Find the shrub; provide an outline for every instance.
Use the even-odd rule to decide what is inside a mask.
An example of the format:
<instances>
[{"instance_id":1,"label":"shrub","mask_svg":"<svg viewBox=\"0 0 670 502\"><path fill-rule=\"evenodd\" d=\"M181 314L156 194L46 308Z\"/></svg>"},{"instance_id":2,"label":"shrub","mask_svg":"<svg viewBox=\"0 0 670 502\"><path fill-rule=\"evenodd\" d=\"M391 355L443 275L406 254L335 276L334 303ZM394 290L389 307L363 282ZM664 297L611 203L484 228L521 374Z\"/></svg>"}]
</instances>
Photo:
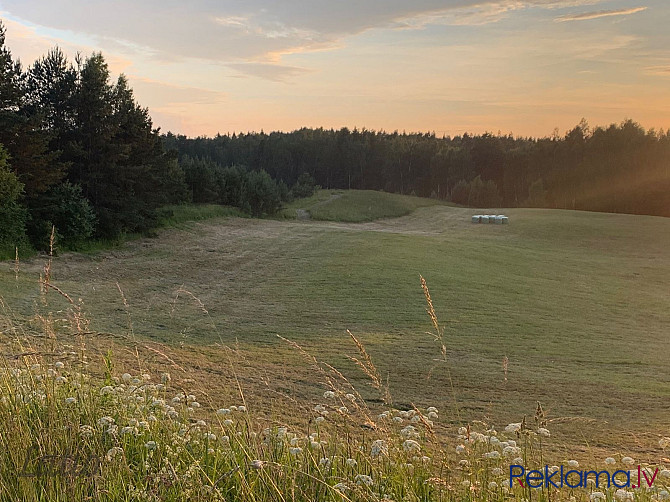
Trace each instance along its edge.
<instances>
[{"instance_id":1,"label":"shrub","mask_svg":"<svg viewBox=\"0 0 670 502\"><path fill-rule=\"evenodd\" d=\"M32 242L38 249L47 250L49 243L49 237L52 225L56 227L57 237L60 244L69 248L75 248L94 234L96 222L96 216L88 200L84 197L80 186L66 182L50 189L41 199L41 205L31 211L30 234Z\"/></svg>"},{"instance_id":2,"label":"shrub","mask_svg":"<svg viewBox=\"0 0 670 502\"><path fill-rule=\"evenodd\" d=\"M7 249L12 249L20 243L25 237L25 226L27 213L25 208L20 203L20 199L23 193L23 185L16 176L10 169L8 163L8 155L4 149L0 144L0 248Z\"/></svg>"},{"instance_id":3,"label":"shrub","mask_svg":"<svg viewBox=\"0 0 670 502\"><path fill-rule=\"evenodd\" d=\"M314 178L310 174L305 172L300 175L292 189L293 196L296 198L304 198L312 196L314 194L316 187L316 183Z\"/></svg>"},{"instance_id":4,"label":"shrub","mask_svg":"<svg viewBox=\"0 0 670 502\"><path fill-rule=\"evenodd\" d=\"M453 188L451 194L451 200L456 203L464 205L467 205L468 203L470 191L470 187L469 183L464 180L460 180Z\"/></svg>"},{"instance_id":5,"label":"shrub","mask_svg":"<svg viewBox=\"0 0 670 502\"><path fill-rule=\"evenodd\" d=\"M271 215L276 213L281 205L280 193L276 183L265 170L261 171L252 171L248 173L244 193L244 197L249 206L252 216L259 217L265 214Z\"/></svg>"}]
</instances>

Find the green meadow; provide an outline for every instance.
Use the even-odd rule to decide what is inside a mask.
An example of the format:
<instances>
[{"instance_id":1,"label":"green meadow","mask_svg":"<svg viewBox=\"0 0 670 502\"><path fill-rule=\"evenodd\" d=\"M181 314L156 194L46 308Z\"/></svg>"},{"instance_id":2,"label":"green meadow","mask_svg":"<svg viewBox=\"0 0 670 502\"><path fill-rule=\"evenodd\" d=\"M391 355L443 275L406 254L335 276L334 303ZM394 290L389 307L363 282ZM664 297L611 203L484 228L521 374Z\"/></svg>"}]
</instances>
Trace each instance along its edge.
<instances>
[{"instance_id":1,"label":"green meadow","mask_svg":"<svg viewBox=\"0 0 670 502\"><path fill-rule=\"evenodd\" d=\"M454 426L478 419L502 426L532 415L539 400L553 425L552 432L567 451L627 447L653 453L670 422L667 412L670 395L669 338L670 221L666 218L539 209L476 210L444 205L432 200L357 191L319 192L311 199L298 201L284 211L284 218L259 220L216 215L202 221L178 224L160 231L156 238L130 241L118 248L93 254L64 253L52 259L52 283L75 299L81 298L91 333L119 334L121 346L131 340L161 343L213 367L227 365L226 347L234 347L244 358L245 384L251 389L270 388L296 399L310 401L324 392L319 377L304 362L304 354L277 336L296 342L309 353L341 370L371 403L380 403L379 394L347 356L358 353L346 331L350 330L363 344L389 388L395 407L438 406L443 420ZM67 302L51 291L48 307L41 302L38 282L46 257L34 257L25 261L0 263L0 292L14 323L35 326L35 314L67 307ZM443 334L447 355L444 363L426 308L419 275L426 279ZM510 225L471 224L470 215L485 211L508 214ZM292 219L300 207L312 213L309 220Z\"/></svg>"}]
</instances>

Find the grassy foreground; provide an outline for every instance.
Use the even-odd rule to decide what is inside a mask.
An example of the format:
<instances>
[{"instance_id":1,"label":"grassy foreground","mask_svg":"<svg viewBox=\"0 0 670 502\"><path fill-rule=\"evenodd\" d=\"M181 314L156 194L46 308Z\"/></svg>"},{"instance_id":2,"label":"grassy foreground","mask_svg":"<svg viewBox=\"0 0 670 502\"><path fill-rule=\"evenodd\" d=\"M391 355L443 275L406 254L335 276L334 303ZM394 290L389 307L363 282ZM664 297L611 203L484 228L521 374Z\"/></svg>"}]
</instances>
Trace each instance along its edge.
<instances>
[{"instance_id":1,"label":"grassy foreground","mask_svg":"<svg viewBox=\"0 0 670 502\"><path fill-rule=\"evenodd\" d=\"M552 433L543 408L538 404L533 418L498 429L482 420L445 429L441 411L434 407L399 409L390 404L390 394L364 346L352 335L359 352L356 362L387 404L371 407L341 371L311 356L292 343L328 389L312 404L302 408L301 419L287 424L280 415L267 419L268 403L251 404L232 364L238 394L222 405L216 389L198 389L194 380L176 377L148 363L135 347L139 371L132 373L115 371L115 358L109 355L94 363L87 342L89 322L83 315L79 304L59 291L72 307L59 313L70 321L67 327L48 321L44 323L44 339L33 345L21 328L6 323L1 334L7 362L0 371L0 438L4 452L0 459L0 499L18 501L322 501L503 501L507 500L568 501L653 501L670 499L668 459L657 463L642 462L623 454L600 458L580 467L579 461L550 454ZM563 473L555 461L574 471L561 485L531 487L528 478L511 479L521 469ZM427 288L425 291L436 341L442 344L444 333L438 323ZM183 369L163 352L155 349L179 375ZM661 450L670 449L670 437L659 440ZM53 288L44 280L43 300Z\"/></svg>"},{"instance_id":2,"label":"grassy foreground","mask_svg":"<svg viewBox=\"0 0 670 502\"><path fill-rule=\"evenodd\" d=\"M543 444L543 453L558 463L573 459L597 468L606 457L642 459L650 465L665 465L667 455L660 443L670 428L667 408L670 386L667 370L668 338L667 284L670 279L670 222L663 218L540 210L509 210L509 226L471 225L472 210L437 205L418 209L405 217L353 224L342 222L217 219L164 231L157 239L133 241L123 248L92 256L67 254L53 260L52 281L72 297L91 321L86 331L93 337L118 340L109 346L117 363L136 376L146 372L135 352L159 350L184 372L180 386L189 392L191 378L210 396L215 408L241 402L240 386L252 412L257 434L267 428L288 426L291 433L310 435L314 426L304 421L316 404L323 404L324 380L296 349L276 335L292 340L322 361L343 371L358 391L377 427L381 411L438 408L440 420L435 420L436 446L420 443L432 459L442 454L456 463L457 429L478 420L487 424L480 433L531 417L539 400L545 408L551 439ZM12 330L40 334L46 322L56 334L70 329L63 314L72 306L57 294L45 306L36 280L43 271L44 259L0 264L0 293L12 310L4 311ZM347 356L353 347L345 329L349 328L365 345L393 399L389 407ZM418 280L419 272L428 279L437 313L444 324L447 365L440 361L440 344L434 340ZM461 491L450 477L453 493L478 499L482 491ZM359 422L352 422L352 430L372 439ZM237 367L232 373L227 362L233 352ZM481 461L481 450L468 462ZM99 375L98 388L109 377ZM438 470L429 475L446 479Z\"/></svg>"}]
</instances>

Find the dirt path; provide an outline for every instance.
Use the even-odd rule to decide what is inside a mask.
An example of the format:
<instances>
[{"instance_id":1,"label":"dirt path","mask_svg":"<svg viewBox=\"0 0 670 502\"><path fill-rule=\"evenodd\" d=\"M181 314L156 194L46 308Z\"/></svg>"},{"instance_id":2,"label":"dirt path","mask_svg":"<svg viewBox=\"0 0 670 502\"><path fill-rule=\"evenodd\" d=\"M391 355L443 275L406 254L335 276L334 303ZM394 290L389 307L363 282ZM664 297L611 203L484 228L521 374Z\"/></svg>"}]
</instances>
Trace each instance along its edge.
<instances>
[{"instance_id":1,"label":"dirt path","mask_svg":"<svg viewBox=\"0 0 670 502\"><path fill-rule=\"evenodd\" d=\"M302 208L296 210L296 218L299 220L311 220L311 214L309 210ZM332 194L328 199L317 203L313 205L310 209L313 209L322 206L331 202L343 196L340 194Z\"/></svg>"}]
</instances>

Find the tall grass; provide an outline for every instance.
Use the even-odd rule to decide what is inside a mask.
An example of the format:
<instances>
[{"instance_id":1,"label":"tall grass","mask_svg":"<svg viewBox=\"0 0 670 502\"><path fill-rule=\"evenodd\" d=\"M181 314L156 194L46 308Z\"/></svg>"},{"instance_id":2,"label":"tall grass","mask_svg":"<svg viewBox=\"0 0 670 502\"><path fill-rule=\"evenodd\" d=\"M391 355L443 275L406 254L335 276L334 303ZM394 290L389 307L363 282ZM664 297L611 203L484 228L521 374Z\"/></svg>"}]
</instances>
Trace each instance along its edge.
<instances>
[{"instance_id":1,"label":"tall grass","mask_svg":"<svg viewBox=\"0 0 670 502\"><path fill-rule=\"evenodd\" d=\"M289 342L321 378L326 390L299 422L287 423L277 416L272 426L258 419L265 411L261 400L251 407L240 382L236 398L223 407L213 406L214 389L192 388L138 359L136 371L117 372L112 355L99 364L89 360L84 338L89 326L80 304L51 282L51 265L48 261L41 280L45 303L53 293L65 297L70 308L44 319L42 333L29 333L5 311L1 320L2 364L0 378L0 500L183 501L347 501L664 500L670 498L666 485L670 477L665 458L644 468L659 470L653 487L630 490L596 487L592 479L586 488L536 489L509 482L510 463L541 469L548 463L576 466L576 459L548 457L552 423L539 403L531 420L524 418L500 431L486 422L464 423L452 428L444 424L455 419L433 407L394 409L388 388L361 340L350 334L359 356L352 358L379 391L386 405L373 405L365 401L343 373ZM609 460L592 458L594 470L628 470L636 461L616 453ZM431 302L428 287L421 279L442 360L447 358L447 343ZM668 448L670 439L662 438L661 447Z\"/></svg>"}]
</instances>

